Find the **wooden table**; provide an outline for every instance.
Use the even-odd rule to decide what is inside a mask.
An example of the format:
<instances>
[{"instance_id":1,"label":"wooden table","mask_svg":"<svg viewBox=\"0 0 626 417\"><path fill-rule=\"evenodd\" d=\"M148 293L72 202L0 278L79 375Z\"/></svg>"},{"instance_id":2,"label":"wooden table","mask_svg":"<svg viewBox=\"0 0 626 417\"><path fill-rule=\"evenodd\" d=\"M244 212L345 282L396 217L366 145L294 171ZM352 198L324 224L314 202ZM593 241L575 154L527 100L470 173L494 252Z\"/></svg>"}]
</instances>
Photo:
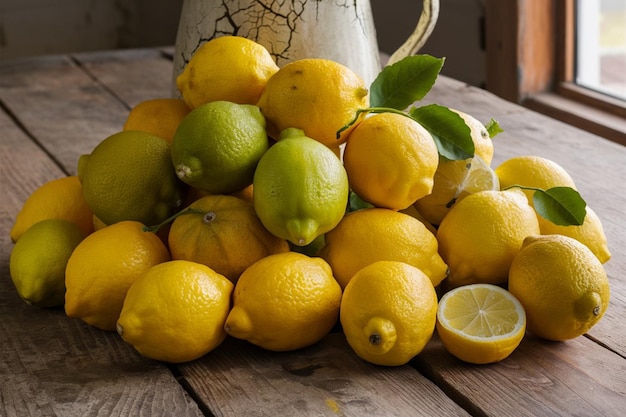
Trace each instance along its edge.
<instances>
[{"instance_id":1,"label":"wooden table","mask_svg":"<svg viewBox=\"0 0 626 417\"><path fill-rule=\"evenodd\" d=\"M272 353L231 338L210 354L194 362L174 366L142 358L115 333L107 333L65 316L62 309L41 309L28 306L19 299L9 278L8 260L12 244L8 235L15 216L29 193L48 180L76 173L77 158L109 135L120 130L130 107L145 99L170 96L172 75L171 48L41 57L2 62L0 72L1 181L0 246L0 417L26 416L308 416L623 416L626 410L626 148L499 99L487 92L441 76L423 104L434 102L468 112L484 122L493 116L506 131L495 138L494 166L514 155L533 154L553 159L571 173L581 193L603 221L613 258L605 265L611 282L612 302L603 320L586 335L564 343L551 343L527 335L519 348L504 362L486 366L473 366L460 362L447 353L436 336L409 365L392 368L374 366L355 357L341 333L333 333L315 346L291 353Z\"/></svg>"}]
</instances>

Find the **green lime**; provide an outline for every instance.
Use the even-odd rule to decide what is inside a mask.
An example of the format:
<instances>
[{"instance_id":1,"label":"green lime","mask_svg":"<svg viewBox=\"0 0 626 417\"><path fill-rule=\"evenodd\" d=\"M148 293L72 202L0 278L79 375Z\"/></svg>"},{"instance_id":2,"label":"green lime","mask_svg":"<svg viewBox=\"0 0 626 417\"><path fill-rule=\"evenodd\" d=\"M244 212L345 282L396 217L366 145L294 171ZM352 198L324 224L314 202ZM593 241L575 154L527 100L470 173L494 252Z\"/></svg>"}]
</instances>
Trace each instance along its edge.
<instances>
[{"instance_id":1,"label":"green lime","mask_svg":"<svg viewBox=\"0 0 626 417\"><path fill-rule=\"evenodd\" d=\"M347 174L340 160L331 149L317 141L306 136L301 129L288 128L281 133L279 141L270 148L260 160L254 175L253 188L253 196L255 209L264 226L275 235L285 239L298 246L305 246L337 225L343 216L347 206L349 188Z\"/></svg>"},{"instance_id":2,"label":"green lime","mask_svg":"<svg viewBox=\"0 0 626 417\"><path fill-rule=\"evenodd\" d=\"M186 183L196 188L215 194L229 194L240 190L251 184L258 161L268 148L269 144L265 128L265 120L258 107L250 104L238 104L226 101L214 101L199 106L190 112L179 124L173 139L171 153L173 165L179 178Z\"/></svg>"},{"instance_id":3,"label":"green lime","mask_svg":"<svg viewBox=\"0 0 626 417\"><path fill-rule=\"evenodd\" d=\"M82 184L85 201L96 217L107 225L126 220L135 220L147 225L159 223L180 209L184 195L184 184L177 178L171 163L169 143L164 139L145 132L128 130L120 132L107 137L97 145L89 155L82 155L78 162L78 175Z\"/></svg>"},{"instance_id":4,"label":"green lime","mask_svg":"<svg viewBox=\"0 0 626 417\"><path fill-rule=\"evenodd\" d=\"M27 229L16 243L10 255L10 275L19 295L26 303L42 307L52 307L64 305L65 287L65 270L68 260L74 249L84 239L84 234L76 224L65 220L55 219L48 219L36 223Z\"/></svg>"}]
</instances>

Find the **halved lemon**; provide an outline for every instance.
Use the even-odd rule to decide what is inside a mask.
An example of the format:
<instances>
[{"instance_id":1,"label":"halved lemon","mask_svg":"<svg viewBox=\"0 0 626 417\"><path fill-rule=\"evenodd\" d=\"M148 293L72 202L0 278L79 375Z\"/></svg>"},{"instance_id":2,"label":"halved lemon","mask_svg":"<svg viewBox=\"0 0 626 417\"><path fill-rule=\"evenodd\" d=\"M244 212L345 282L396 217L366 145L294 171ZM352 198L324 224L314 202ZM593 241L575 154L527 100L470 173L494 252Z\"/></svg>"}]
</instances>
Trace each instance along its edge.
<instances>
[{"instance_id":1,"label":"halved lemon","mask_svg":"<svg viewBox=\"0 0 626 417\"><path fill-rule=\"evenodd\" d=\"M483 364L501 361L510 355L519 345L525 333L526 325L526 315L521 303L507 290L492 284L471 284L456 288L444 294L440 301L438 310L436 327L439 335L446 349L454 356L466 362L477 364Z\"/></svg>"}]
</instances>

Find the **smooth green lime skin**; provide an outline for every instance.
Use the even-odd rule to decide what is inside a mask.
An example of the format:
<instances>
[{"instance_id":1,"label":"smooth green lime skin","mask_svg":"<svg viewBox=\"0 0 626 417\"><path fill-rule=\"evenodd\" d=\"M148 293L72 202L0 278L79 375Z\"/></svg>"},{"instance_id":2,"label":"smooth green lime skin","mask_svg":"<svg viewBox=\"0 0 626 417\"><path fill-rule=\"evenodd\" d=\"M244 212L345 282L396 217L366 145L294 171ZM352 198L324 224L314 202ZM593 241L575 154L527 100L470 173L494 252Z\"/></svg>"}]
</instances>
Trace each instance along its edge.
<instances>
[{"instance_id":1,"label":"smooth green lime skin","mask_svg":"<svg viewBox=\"0 0 626 417\"><path fill-rule=\"evenodd\" d=\"M278 141L262 157L255 172L253 184L253 197L255 209L264 226L272 233L298 246L306 246L337 225L345 213L348 200L349 188L347 174L343 165L334 152L321 143L303 135L303 131L296 129L286 129Z\"/></svg>"},{"instance_id":2,"label":"smooth green lime skin","mask_svg":"<svg viewBox=\"0 0 626 417\"><path fill-rule=\"evenodd\" d=\"M68 221L56 219L47 219L34 224L18 239L10 255L10 275L19 295L26 303L41 307L55 307L64 305L65 289L65 268L71 254L75 247L86 237L77 225Z\"/></svg>"},{"instance_id":3,"label":"smooth green lime skin","mask_svg":"<svg viewBox=\"0 0 626 417\"><path fill-rule=\"evenodd\" d=\"M215 194L229 194L241 190L250 185L258 162L269 146L269 142L266 131L266 122L258 107L254 105L233 103L226 101L214 101L202 105L192 110L180 123L173 138L171 152L173 165L180 180L196 188Z\"/></svg>"}]
</instances>

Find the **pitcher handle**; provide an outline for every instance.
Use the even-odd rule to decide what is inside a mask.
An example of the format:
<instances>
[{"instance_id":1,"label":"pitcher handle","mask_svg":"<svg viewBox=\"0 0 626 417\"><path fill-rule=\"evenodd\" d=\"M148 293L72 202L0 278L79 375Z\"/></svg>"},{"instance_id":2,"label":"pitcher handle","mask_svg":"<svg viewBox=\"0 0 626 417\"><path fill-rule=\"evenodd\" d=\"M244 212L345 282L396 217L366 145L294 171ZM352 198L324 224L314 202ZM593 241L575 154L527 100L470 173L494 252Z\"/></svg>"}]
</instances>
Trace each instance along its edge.
<instances>
[{"instance_id":1,"label":"pitcher handle","mask_svg":"<svg viewBox=\"0 0 626 417\"><path fill-rule=\"evenodd\" d=\"M415 29L409 37L391 56L388 61L387 65L390 65L410 55L414 54L425 44L432 32L437 22L439 11L439 0L423 0L423 9Z\"/></svg>"}]
</instances>

